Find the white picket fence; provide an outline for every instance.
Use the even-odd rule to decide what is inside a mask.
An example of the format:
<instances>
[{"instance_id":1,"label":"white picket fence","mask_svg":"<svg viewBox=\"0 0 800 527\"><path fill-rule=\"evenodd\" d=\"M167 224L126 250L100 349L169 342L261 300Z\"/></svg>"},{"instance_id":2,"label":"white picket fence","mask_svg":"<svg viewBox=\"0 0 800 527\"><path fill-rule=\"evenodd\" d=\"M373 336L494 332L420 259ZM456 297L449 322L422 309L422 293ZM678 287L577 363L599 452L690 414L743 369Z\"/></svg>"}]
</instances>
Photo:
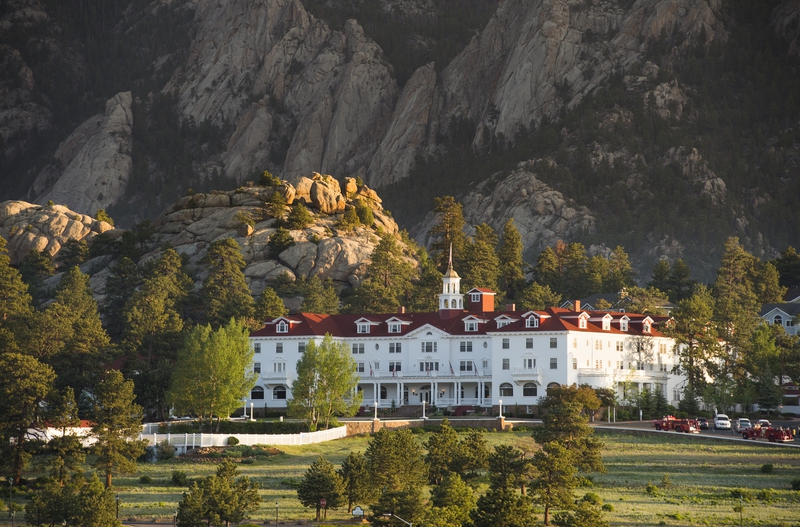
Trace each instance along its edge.
<instances>
[{"instance_id":1,"label":"white picket fence","mask_svg":"<svg viewBox=\"0 0 800 527\"><path fill-rule=\"evenodd\" d=\"M346 437L347 426L340 427L322 431L294 434L207 434L203 433L165 434L154 433L150 434L140 434L139 439L148 441L150 447L165 441L174 446L179 454L184 453L189 449L207 447L228 446L228 438L233 437L239 440L239 444L250 445L304 445L324 442Z\"/></svg>"}]
</instances>

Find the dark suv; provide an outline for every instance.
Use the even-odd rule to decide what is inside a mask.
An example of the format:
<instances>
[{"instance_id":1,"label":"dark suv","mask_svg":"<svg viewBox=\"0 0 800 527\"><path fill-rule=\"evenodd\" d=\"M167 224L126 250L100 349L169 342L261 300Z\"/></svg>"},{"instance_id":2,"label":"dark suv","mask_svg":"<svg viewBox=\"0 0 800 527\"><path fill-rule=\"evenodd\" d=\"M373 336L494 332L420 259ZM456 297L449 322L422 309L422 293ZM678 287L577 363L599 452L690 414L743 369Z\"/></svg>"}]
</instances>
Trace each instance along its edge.
<instances>
[{"instance_id":1,"label":"dark suv","mask_svg":"<svg viewBox=\"0 0 800 527\"><path fill-rule=\"evenodd\" d=\"M708 419L703 417L699 417L695 420L697 420L699 425L699 429L704 430L708 430L709 426Z\"/></svg>"}]
</instances>

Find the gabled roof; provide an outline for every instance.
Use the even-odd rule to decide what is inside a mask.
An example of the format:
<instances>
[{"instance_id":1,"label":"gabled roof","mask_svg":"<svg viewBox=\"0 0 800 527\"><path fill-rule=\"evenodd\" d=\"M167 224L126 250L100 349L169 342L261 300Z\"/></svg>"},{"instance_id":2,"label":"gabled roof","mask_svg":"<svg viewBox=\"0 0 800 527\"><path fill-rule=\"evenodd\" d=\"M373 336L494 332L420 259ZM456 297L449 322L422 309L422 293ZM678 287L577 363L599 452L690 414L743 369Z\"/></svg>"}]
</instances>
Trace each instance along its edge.
<instances>
[{"instance_id":1,"label":"gabled roof","mask_svg":"<svg viewBox=\"0 0 800 527\"><path fill-rule=\"evenodd\" d=\"M800 302L798 303L764 304L759 314L763 318L772 317L777 314L782 314L791 318L797 317L800 313Z\"/></svg>"}]
</instances>

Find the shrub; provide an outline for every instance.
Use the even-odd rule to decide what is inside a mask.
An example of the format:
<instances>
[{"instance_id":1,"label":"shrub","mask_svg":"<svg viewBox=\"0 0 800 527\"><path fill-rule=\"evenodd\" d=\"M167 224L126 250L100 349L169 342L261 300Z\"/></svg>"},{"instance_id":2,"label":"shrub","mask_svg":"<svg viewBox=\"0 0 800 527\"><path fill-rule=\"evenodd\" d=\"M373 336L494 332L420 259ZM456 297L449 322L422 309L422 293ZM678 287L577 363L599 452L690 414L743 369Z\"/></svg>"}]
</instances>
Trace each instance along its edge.
<instances>
[{"instance_id":1,"label":"shrub","mask_svg":"<svg viewBox=\"0 0 800 527\"><path fill-rule=\"evenodd\" d=\"M796 478L792 480L790 484L791 484L792 489L796 491L800 491L800 478Z\"/></svg>"},{"instance_id":2,"label":"shrub","mask_svg":"<svg viewBox=\"0 0 800 527\"><path fill-rule=\"evenodd\" d=\"M188 486L188 477L186 473L182 471L176 471L178 470L172 472L171 480L174 485L179 486Z\"/></svg>"},{"instance_id":3,"label":"shrub","mask_svg":"<svg viewBox=\"0 0 800 527\"><path fill-rule=\"evenodd\" d=\"M582 499L584 501L590 503L594 505L602 505L602 498L598 494L593 492L589 492L584 495Z\"/></svg>"},{"instance_id":4,"label":"shrub","mask_svg":"<svg viewBox=\"0 0 800 527\"><path fill-rule=\"evenodd\" d=\"M297 230L305 228L314 223L314 217L302 203L298 203L290 212L286 220L288 226L291 229Z\"/></svg>"},{"instance_id":5,"label":"shrub","mask_svg":"<svg viewBox=\"0 0 800 527\"><path fill-rule=\"evenodd\" d=\"M144 475L139 478L139 482L142 484L150 484L152 483L152 479L150 476Z\"/></svg>"},{"instance_id":6,"label":"shrub","mask_svg":"<svg viewBox=\"0 0 800 527\"><path fill-rule=\"evenodd\" d=\"M602 508L603 511L612 512L614 511L614 508L612 504L603 504L601 508Z\"/></svg>"},{"instance_id":7,"label":"shrub","mask_svg":"<svg viewBox=\"0 0 800 527\"><path fill-rule=\"evenodd\" d=\"M355 205L356 214L359 218L360 222L364 225L368 227L372 226L374 222L374 216L371 208L361 201L358 201Z\"/></svg>"},{"instance_id":8,"label":"shrub","mask_svg":"<svg viewBox=\"0 0 800 527\"><path fill-rule=\"evenodd\" d=\"M164 440L157 445L156 450L156 460L165 460L174 459L176 451L175 447L168 442L169 441Z\"/></svg>"},{"instance_id":9,"label":"shrub","mask_svg":"<svg viewBox=\"0 0 800 527\"><path fill-rule=\"evenodd\" d=\"M657 496L659 495L659 491L658 487L650 482L649 482L646 487L646 491L649 495L653 496Z\"/></svg>"},{"instance_id":10,"label":"shrub","mask_svg":"<svg viewBox=\"0 0 800 527\"><path fill-rule=\"evenodd\" d=\"M289 230L279 226L270 237L268 243L270 257L277 257L282 252L296 244Z\"/></svg>"},{"instance_id":11,"label":"shrub","mask_svg":"<svg viewBox=\"0 0 800 527\"><path fill-rule=\"evenodd\" d=\"M233 436L230 436L227 440L227 445L230 446L234 446L239 444L240 443L239 439Z\"/></svg>"},{"instance_id":12,"label":"shrub","mask_svg":"<svg viewBox=\"0 0 800 527\"><path fill-rule=\"evenodd\" d=\"M669 474L664 474L661 481L661 486L665 488L670 487L672 483Z\"/></svg>"},{"instance_id":13,"label":"shrub","mask_svg":"<svg viewBox=\"0 0 800 527\"><path fill-rule=\"evenodd\" d=\"M766 488L761 490L756 494L756 498L760 501L765 503L769 503L775 500L774 490L770 488Z\"/></svg>"},{"instance_id":14,"label":"shrub","mask_svg":"<svg viewBox=\"0 0 800 527\"><path fill-rule=\"evenodd\" d=\"M772 464L763 464L760 469L762 473L769 474L773 472L774 470L774 465Z\"/></svg>"},{"instance_id":15,"label":"shrub","mask_svg":"<svg viewBox=\"0 0 800 527\"><path fill-rule=\"evenodd\" d=\"M730 491L732 499L741 499L745 501L752 501L754 497L753 491L748 489L733 489Z\"/></svg>"}]
</instances>

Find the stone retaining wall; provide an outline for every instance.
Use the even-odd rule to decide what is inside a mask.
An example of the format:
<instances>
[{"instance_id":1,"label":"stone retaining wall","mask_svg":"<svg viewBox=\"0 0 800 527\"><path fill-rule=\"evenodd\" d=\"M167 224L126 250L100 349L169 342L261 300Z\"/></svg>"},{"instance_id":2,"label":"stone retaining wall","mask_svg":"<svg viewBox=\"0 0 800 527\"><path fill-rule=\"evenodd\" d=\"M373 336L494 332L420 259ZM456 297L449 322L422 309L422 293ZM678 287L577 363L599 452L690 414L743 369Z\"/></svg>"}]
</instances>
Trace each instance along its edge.
<instances>
[{"instance_id":1,"label":"stone retaining wall","mask_svg":"<svg viewBox=\"0 0 800 527\"><path fill-rule=\"evenodd\" d=\"M384 428L391 429L395 429L412 427L439 426L442 422L443 418L427 419L423 420L424 419L385 419L357 421L348 421L344 423L347 428L347 436L374 433ZM496 418L483 418L450 420L450 425L455 428L463 427L476 428L484 428L488 430L505 430L509 431L513 429L513 424L506 421L504 417Z\"/></svg>"}]
</instances>

